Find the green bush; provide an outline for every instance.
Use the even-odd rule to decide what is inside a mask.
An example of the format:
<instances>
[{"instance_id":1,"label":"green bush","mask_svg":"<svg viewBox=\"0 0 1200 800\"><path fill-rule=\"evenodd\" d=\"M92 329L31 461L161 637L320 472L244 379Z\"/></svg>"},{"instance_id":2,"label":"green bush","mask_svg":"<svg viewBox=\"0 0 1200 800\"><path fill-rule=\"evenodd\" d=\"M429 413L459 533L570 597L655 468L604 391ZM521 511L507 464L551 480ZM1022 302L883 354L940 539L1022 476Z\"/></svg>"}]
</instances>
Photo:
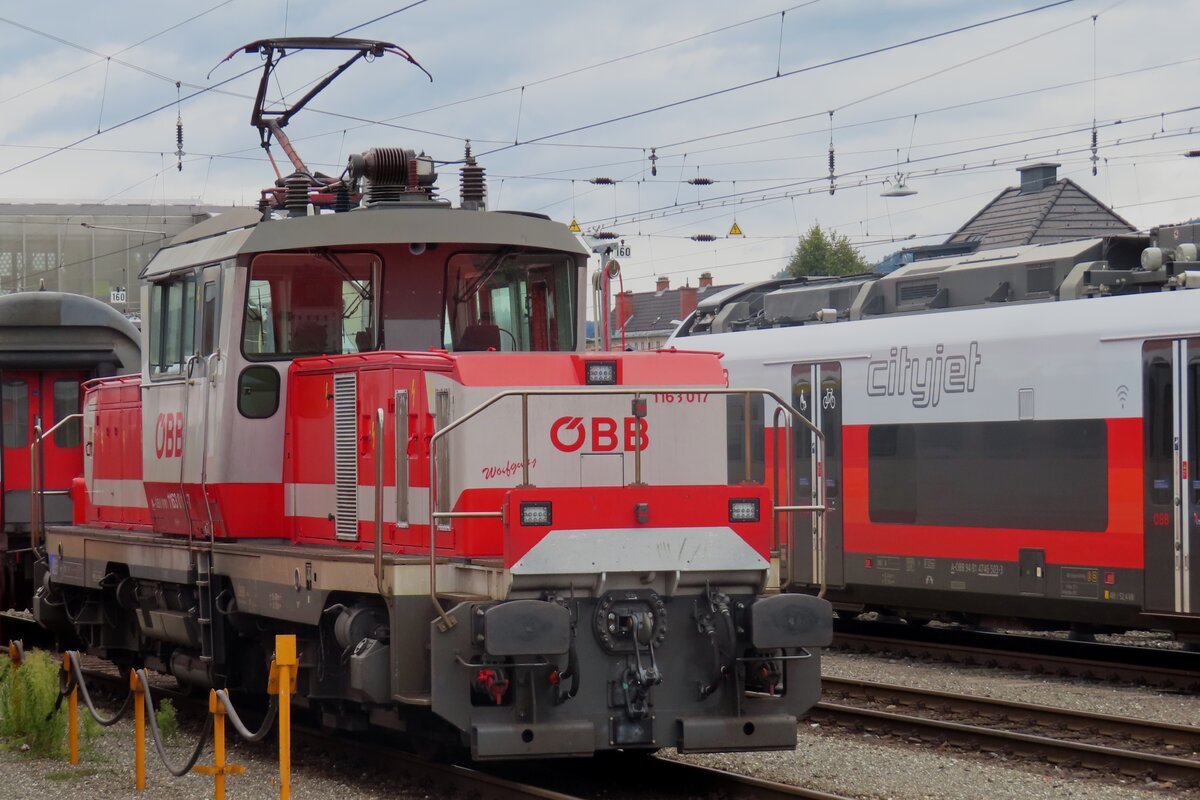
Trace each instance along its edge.
<instances>
[{"instance_id":1,"label":"green bush","mask_svg":"<svg viewBox=\"0 0 1200 800\"><path fill-rule=\"evenodd\" d=\"M175 708L171 699L163 699L155 713L156 720L159 732L165 742L175 739L178 733L179 727Z\"/></svg>"},{"instance_id":2,"label":"green bush","mask_svg":"<svg viewBox=\"0 0 1200 800\"><path fill-rule=\"evenodd\" d=\"M60 664L44 651L32 650L25 653L25 659L20 668L14 670L6 659L0 674L0 735L26 745L32 754L45 757L56 757L64 754L66 737L66 713L60 712L47 719L58 697Z\"/></svg>"}]
</instances>

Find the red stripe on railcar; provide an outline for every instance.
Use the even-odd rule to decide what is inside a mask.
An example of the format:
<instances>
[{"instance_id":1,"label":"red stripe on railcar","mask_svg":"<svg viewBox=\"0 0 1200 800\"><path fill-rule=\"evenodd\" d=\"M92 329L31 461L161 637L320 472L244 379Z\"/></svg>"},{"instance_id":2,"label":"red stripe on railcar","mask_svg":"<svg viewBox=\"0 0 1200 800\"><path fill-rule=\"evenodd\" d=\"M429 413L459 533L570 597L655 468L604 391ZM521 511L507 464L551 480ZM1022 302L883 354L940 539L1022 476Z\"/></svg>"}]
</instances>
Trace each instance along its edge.
<instances>
[{"instance_id":1,"label":"red stripe on railcar","mask_svg":"<svg viewBox=\"0 0 1200 800\"><path fill-rule=\"evenodd\" d=\"M897 555L1018 562L1020 548L1044 549L1048 564L1100 563L1110 567L1143 568L1143 506L1142 419L1138 418L1107 419L1109 504L1107 529L1102 532L916 525L891 523L871 523L869 512L868 425L843 426L844 544L845 553L887 553Z\"/></svg>"}]
</instances>

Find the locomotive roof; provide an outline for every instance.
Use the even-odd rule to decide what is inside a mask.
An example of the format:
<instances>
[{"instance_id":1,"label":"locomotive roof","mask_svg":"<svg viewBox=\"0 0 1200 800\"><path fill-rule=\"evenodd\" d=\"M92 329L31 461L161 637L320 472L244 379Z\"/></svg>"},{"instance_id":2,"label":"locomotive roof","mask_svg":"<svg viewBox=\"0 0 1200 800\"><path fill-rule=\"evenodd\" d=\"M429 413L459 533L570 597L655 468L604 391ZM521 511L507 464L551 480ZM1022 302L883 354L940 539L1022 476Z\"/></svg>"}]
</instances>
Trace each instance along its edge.
<instances>
[{"instance_id":1,"label":"locomotive roof","mask_svg":"<svg viewBox=\"0 0 1200 800\"><path fill-rule=\"evenodd\" d=\"M148 279L190 266L215 262L245 254L331 247L346 247L401 243L457 243L531 247L587 255L588 251L563 224L544 218L513 212L464 210L436 206L420 208L366 208L338 214L326 214L255 222L259 212L243 209L206 221L184 232L156 254L138 277Z\"/></svg>"}]
</instances>

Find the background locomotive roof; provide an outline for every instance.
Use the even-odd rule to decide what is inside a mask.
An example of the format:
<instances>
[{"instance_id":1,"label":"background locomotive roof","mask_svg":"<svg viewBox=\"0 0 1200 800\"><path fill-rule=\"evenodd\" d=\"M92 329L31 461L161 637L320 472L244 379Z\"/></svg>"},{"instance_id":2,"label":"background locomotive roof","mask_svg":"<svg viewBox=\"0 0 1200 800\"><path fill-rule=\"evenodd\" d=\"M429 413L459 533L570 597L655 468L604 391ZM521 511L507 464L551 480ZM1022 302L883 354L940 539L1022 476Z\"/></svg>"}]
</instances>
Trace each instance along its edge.
<instances>
[{"instance_id":1,"label":"background locomotive roof","mask_svg":"<svg viewBox=\"0 0 1200 800\"><path fill-rule=\"evenodd\" d=\"M583 255L589 253L565 225L529 215L501 212L466 211L439 206L422 208L370 208L341 213L271 220L247 227L249 216L239 211L226 225L204 223L199 238L194 229L182 232L180 242L161 249L138 277L148 279L191 265L216 262L240 254L332 247L402 243L473 243L520 247L528 246Z\"/></svg>"},{"instance_id":2,"label":"background locomotive roof","mask_svg":"<svg viewBox=\"0 0 1200 800\"><path fill-rule=\"evenodd\" d=\"M137 368L140 337L138 329L121 313L106 303L86 296L62 292L34 291L0 296L0 368L91 366L105 362L111 362L127 370Z\"/></svg>"},{"instance_id":3,"label":"background locomotive roof","mask_svg":"<svg viewBox=\"0 0 1200 800\"><path fill-rule=\"evenodd\" d=\"M1069 178L1056 179L1057 164L1028 164L1018 169L1022 176L1022 186L1006 188L946 240L945 245L978 243L978 251L1002 247L1058 242L1137 231L1135 227ZM1029 180L1028 175L1040 172L1045 178Z\"/></svg>"},{"instance_id":4,"label":"background locomotive roof","mask_svg":"<svg viewBox=\"0 0 1200 800\"><path fill-rule=\"evenodd\" d=\"M657 291L637 293L632 294L633 314L629 314L625 326L626 334L651 333L669 333L677 327L678 322L688 316L681 313L681 287ZM697 302L727 289L736 287L738 283L703 287L691 287L696 293ZM620 295L612 297L611 324L615 330L619 330L620 322L618 312L621 304Z\"/></svg>"}]
</instances>

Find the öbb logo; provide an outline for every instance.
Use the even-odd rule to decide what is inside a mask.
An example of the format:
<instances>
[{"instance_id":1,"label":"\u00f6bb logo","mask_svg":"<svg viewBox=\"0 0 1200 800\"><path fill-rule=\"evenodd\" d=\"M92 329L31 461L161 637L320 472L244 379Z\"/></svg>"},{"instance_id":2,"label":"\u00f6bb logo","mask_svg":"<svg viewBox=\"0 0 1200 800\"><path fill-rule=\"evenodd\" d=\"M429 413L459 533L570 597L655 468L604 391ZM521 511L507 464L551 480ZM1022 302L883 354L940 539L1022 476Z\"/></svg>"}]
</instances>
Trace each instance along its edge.
<instances>
[{"instance_id":1,"label":"\u00f6bb logo","mask_svg":"<svg viewBox=\"0 0 1200 800\"><path fill-rule=\"evenodd\" d=\"M157 459L182 457L184 438L184 420L182 412L167 412L158 414L156 423L155 436L155 450Z\"/></svg>"},{"instance_id":2,"label":"\u00f6bb logo","mask_svg":"<svg viewBox=\"0 0 1200 800\"><path fill-rule=\"evenodd\" d=\"M623 445L623 451L645 450L649 445L648 428L646 419L630 416L625 418L619 423L617 419L606 417L593 417L588 420L581 417L564 416L558 419L550 426L550 440L558 450L569 453L579 450L590 440L590 452L611 452Z\"/></svg>"}]
</instances>

